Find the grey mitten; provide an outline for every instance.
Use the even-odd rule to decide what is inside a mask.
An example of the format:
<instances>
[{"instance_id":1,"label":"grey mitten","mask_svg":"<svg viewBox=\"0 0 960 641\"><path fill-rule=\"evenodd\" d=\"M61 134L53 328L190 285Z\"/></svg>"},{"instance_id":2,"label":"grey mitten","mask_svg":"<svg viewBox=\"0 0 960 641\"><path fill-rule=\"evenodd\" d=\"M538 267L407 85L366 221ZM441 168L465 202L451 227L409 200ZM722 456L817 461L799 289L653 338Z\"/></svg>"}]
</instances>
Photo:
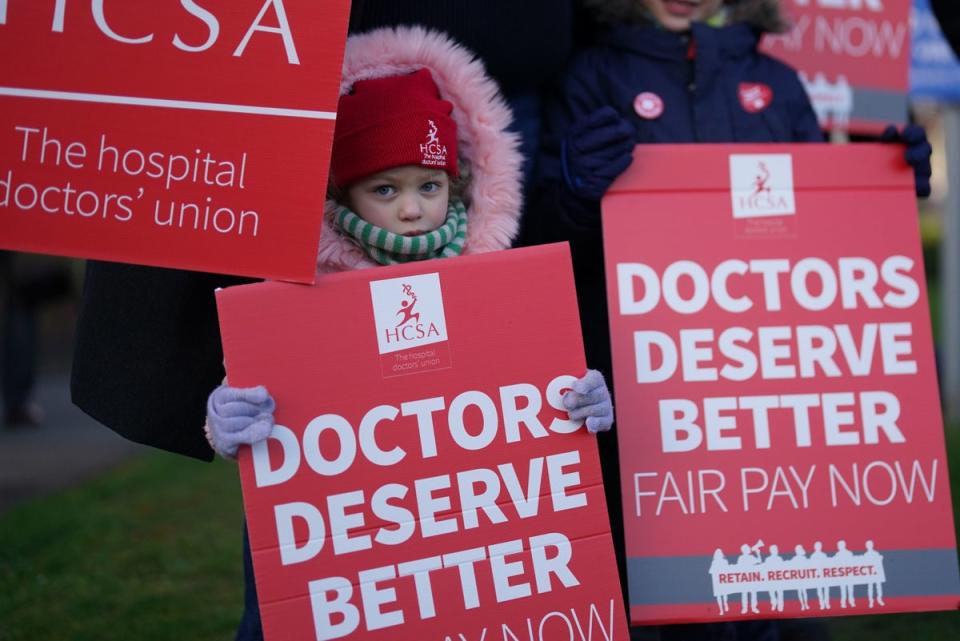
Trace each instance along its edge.
<instances>
[{"instance_id":1,"label":"grey mitten","mask_svg":"<svg viewBox=\"0 0 960 641\"><path fill-rule=\"evenodd\" d=\"M217 453L226 458L235 458L239 445L257 443L267 438L274 426L275 403L265 387L239 388L224 384L215 389L208 397L207 406L207 437L211 446Z\"/></svg>"},{"instance_id":2,"label":"grey mitten","mask_svg":"<svg viewBox=\"0 0 960 641\"><path fill-rule=\"evenodd\" d=\"M611 430L614 419L612 402L609 390L602 374L596 370L587 370L586 374L571 385L572 389L565 393L562 400L571 420L585 420L588 431L594 433Z\"/></svg>"}]
</instances>

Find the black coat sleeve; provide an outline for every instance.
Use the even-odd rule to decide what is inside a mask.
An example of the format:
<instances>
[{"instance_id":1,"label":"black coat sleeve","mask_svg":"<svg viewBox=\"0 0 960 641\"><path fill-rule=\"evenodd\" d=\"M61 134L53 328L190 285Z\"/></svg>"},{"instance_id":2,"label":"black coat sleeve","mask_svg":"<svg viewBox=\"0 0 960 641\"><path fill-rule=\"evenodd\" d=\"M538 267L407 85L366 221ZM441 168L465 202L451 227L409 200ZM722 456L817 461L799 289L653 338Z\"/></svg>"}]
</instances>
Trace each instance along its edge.
<instances>
[{"instance_id":1,"label":"black coat sleeve","mask_svg":"<svg viewBox=\"0 0 960 641\"><path fill-rule=\"evenodd\" d=\"M563 178L561 155L561 142L577 121L604 105L613 104L614 100L609 96L597 63L588 50L576 58L550 96L545 109L545 133L540 163L541 171L536 188L521 222L520 244L527 245L567 241L570 246L588 367L600 370L610 380L611 370L605 288L603 244L599 201L580 198L569 190Z\"/></svg>"},{"instance_id":2,"label":"black coat sleeve","mask_svg":"<svg viewBox=\"0 0 960 641\"><path fill-rule=\"evenodd\" d=\"M614 102L606 93L603 82L599 79L598 67L589 52L584 52L574 60L564 76L548 94L544 111L544 129L537 184L530 205L521 222L521 244L536 244L568 240L575 255L578 250L577 244L594 245L600 242L600 202L577 197L567 188L564 178L562 151L563 141L578 122L599 108Z\"/></svg>"},{"instance_id":3,"label":"black coat sleeve","mask_svg":"<svg viewBox=\"0 0 960 641\"><path fill-rule=\"evenodd\" d=\"M231 276L89 261L76 331L71 387L72 401L90 416L132 441L204 460L211 460L214 455L204 436L205 404L208 394L221 382L224 372L214 294L215 289L252 281Z\"/></svg>"}]
</instances>

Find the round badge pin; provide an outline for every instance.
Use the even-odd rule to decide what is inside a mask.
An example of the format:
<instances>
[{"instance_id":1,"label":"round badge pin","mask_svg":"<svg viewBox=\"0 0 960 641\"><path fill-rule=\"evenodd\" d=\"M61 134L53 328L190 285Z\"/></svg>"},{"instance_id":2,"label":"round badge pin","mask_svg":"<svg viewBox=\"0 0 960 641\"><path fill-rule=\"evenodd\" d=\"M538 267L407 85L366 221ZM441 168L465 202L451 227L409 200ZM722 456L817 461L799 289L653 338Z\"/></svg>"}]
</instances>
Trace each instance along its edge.
<instances>
[{"instance_id":1,"label":"round badge pin","mask_svg":"<svg viewBox=\"0 0 960 641\"><path fill-rule=\"evenodd\" d=\"M635 111L640 117L650 120L658 118L664 112L664 105L663 101L657 94L650 92L642 92L635 97L634 104Z\"/></svg>"}]
</instances>

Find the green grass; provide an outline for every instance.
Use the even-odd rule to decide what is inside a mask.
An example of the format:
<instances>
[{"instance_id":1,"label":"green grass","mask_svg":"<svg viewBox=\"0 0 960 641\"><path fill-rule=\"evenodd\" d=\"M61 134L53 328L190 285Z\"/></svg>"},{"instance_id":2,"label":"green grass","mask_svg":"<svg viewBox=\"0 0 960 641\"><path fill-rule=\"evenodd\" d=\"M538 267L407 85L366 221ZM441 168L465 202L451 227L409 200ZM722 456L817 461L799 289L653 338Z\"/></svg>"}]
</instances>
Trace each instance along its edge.
<instances>
[{"instance_id":1,"label":"green grass","mask_svg":"<svg viewBox=\"0 0 960 641\"><path fill-rule=\"evenodd\" d=\"M960 639L960 616L955 612L934 612L930 613L900 614L842 617L829 620L828 625L832 641L954 641Z\"/></svg>"},{"instance_id":2,"label":"green grass","mask_svg":"<svg viewBox=\"0 0 960 641\"><path fill-rule=\"evenodd\" d=\"M23 504L0 519L0 641L207 641L231 639L241 613L242 589L240 546L242 509L236 466L223 461L210 465L163 453L151 453L71 491ZM847 617L823 620L834 641L960 640L960 616L955 612ZM954 464L950 472L956 514L960 495L960 425L948 430L948 457Z\"/></svg>"},{"instance_id":3,"label":"green grass","mask_svg":"<svg viewBox=\"0 0 960 641\"><path fill-rule=\"evenodd\" d=\"M941 313L942 313L940 288L938 283L932 282L928 284L928 298L934 343L939 345L940 341Z\"/></svg>"},{"instance_id":4,"label":"green grass","mask_svg":"<svg viewBox=\"0 0 960 641\"><path fill-rule=\"evenodd\" d=\"M206 464L167 454L153 452L76 489L18 506L0 518L0 641L145 641L179 639L194 641L231 639L242 609L241 529L242 509L236 467L229 463Z\"/></svg>"}]
</instances>

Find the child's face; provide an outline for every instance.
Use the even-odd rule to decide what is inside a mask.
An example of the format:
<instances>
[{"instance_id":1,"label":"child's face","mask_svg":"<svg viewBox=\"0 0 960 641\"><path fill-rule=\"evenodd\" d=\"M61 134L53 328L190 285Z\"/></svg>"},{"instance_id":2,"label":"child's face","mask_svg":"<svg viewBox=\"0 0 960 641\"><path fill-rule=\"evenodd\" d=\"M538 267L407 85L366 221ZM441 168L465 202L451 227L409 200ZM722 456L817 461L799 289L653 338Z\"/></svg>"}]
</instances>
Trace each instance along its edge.
<instances>
[{"instance_id":1,"label":"child's face","mask_svg":"<svg viewBox=\"0 0 960 641\"><path fill-rule=\"evenodd\" d=\"M715 14L721 7L723 0L641 0L646 8L661 25L669 31L688 31L692 22L699 21L705 21Z\"/></svg>"},{"instance_id":2,"label":"child's face","mask_svg":"<svg viewBox=\"0 0 960 641\"><path fill-rule=\"evenodd\" d=\"M449 176L443 171L412 165L407 165L390 169L371 175L356 182L347 189L348 206L365 221L397 234L406 235L419 235L439 228L446 220L449 198Z\"/></svg>"}]
</instances>

